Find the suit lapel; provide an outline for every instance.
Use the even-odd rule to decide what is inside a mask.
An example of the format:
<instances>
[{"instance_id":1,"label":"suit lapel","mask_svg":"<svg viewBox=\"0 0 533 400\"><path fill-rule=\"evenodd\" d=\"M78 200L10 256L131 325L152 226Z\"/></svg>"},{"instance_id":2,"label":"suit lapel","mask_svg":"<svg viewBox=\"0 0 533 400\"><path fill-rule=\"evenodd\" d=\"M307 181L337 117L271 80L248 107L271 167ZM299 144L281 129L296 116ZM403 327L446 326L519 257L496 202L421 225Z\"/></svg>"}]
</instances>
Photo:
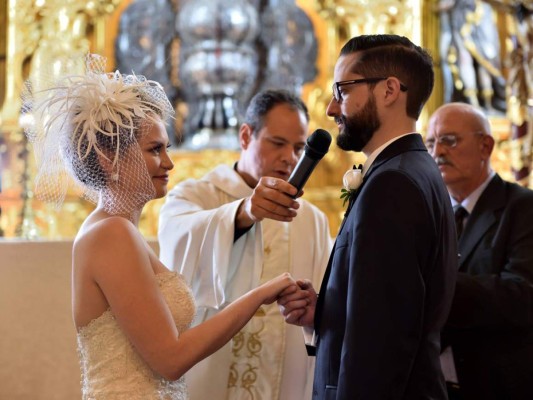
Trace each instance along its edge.
<instances>
[{"instance_id":1,"label":"suit lapel","mask_svg":"<svg viewBox=\"0 0 533 400\"><path fill-rule=\"evenodd\" d=\"M365 175L365 178L369 178L382 164L402 153L410 151L427 151L420 134L415 133L404 136L394 141L381 152L374 161Z\"/></svg>"},{"instance_id":2,"label":"suit lapel","mask_svg":"<svg viewBox=\"0 0 533 400\"><path fill-rule=\"evenodd\" d=\"M472 252L491 226L497 222L495 212L505 206L505 201L506 195L505 184L498 175L495 175L480 197L472 212L467 222L463 233L459 241L458 245L460 256L459 265L460 270Z\"/></svg>"},{"instance_id":3,"label":"suit lapel","mask_svg":"<svg viewBox=\"0 0 533 400\"><path fill-rule=\"evenodd\" d=\"M382 151L374 161L365 175L362 184L358 189L354 197L350 202L339 230L338 235L341 233L348 218L359 196L362 192L365 184L373 173L385 162L399 154L409 151L427 151L419 134L411 134L400 138L393 142ZM324 299L331 271L332 265L333 255L335 251L336 241L335 241L324 276L322 281L316 306L314 322L315 330L319 329Z\"/></svg>"},{"instance_id":4,"label":"suit lapel","mask_svg":"<svg viewBox=\"0 0 533 400\"><path fill-rule=\"evenodd\" d=\"M331 251L328 263L321 285L317 302L315 309L314 322L314 328L317 333L320 326L323 305L325 294L331 271L331 266L336 246L336 240ZM322 293L322 295L319 294Z\"/></svg>"},{"instance_id":5,"label":"suit lapel","mask_svg":"<svg viewBox=\"0 0 533 400\"><path fill-rule=\"evenodd\" d=\"M366 174L360 186L357 190L355 194L350 200L342 221L337 236L341 233L346 222L350 212L355 202L362 190L366 180ZM337 241L335 240L334 246L333 246L331 251L330 256L326 270L320 288L319 293L325 293L331 271L331 267L333 256L336 246ZM315 329L319 326L324 296L319 296L315 310L315 314L314 323Z\"/></svg>"},{"instance_id":6,"label":"suit lapel","mask_svg":"<svg viewBox=\"0 0 533 400\"><path fill-rule=\"evenodd\" d=\"M340 233L351 210L357 198L362 191L364 186L374 171L378 169L382 164L399 154L409 151L426 151L426 149L419 134L411 134L400 138L392 143L383 150L374 161L367 172L365 174L361 185L358 189L354 197L350 201L344 216L339 232Z\"/></svg>"},{"instance_id":7,"label":"suit lapel","mask_svg":"<svg viewBox=\"0 0 533 400\"><path fill-rule=\"evenodd\" d=\"M341 225L338 232L340 234L350 212L357 198L361 192L363 188L364 184L366 180L366 176L365 176L360 186L357 190L354 195L349 201L349 203L345 213L344 212L344 217L341 223Z\"/></svg>"}]
</instances>

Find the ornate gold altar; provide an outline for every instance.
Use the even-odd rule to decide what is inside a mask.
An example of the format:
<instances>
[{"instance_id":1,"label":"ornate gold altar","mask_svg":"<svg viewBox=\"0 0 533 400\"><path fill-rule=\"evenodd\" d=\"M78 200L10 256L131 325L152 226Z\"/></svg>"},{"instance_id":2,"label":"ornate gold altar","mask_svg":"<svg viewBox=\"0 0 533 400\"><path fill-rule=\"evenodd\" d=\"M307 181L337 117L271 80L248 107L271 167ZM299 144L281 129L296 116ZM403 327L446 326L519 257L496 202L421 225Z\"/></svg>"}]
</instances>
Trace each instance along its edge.
<instances>
[{"instance_id":1,"label":"ornate gold altar","mask_svg":"<svg viewBox=\"0 0 533 400\"><path fill-rule=\"evenodd\" d=\"M19 95L24 79L44 73L44 66L53 66L54 73L72 72L63 60L77 54L83 55L90 51L105 55L112 64L115 57L114 43L121 14L133 0L0 0L0 185L0 236L35 238L72 238L92 205L79 200L75 192L70 194L59 212L34 199L32 189L33 164L31 153L22 133ZM437 75L436 88L424 111L419 128L422 133L428 114L441 104L444 97L439 48L441 27L439 1L409 0L297 0L296 4L304 11L312 22L318 40L317 75L314 81L304 85L302 96L308 105L311 115L311 131L319 127L334 132L337 127L324 113L331 96L332 71L340 47L350 37L365 33L395 33L407 36L431 51L435 60ZM512 11L515 0L488 0L493 6L501 44L502 75L510 80L507 89L508 115L490 117L498 147L494 154L493 166L505 179L514 180L513 172L522 171L521 184L530 185L529 170L531 158L532 115L531 49L518 51L511 38L531 47L533 22L520 20ZM363 161L360 155L349 155L336 149L331 149L307 183L304 197L322 209L329 217L332 232L336 232L343 213L342 202L339 198L343 172L354 163ZM238 158L238 152L227 150L205 150L197 151L173 150L172 155L176 166L171 175L169 187L188 177L199 177L219 163L230 163ZM157 200L147 206L141 220L141 229L146 236L157 235L158 212L163 200ZM180 45L176 38L171 44L171 52L179 52ZM178 104L177 125L181 122L179 117L182 104ZM176 8L181 1L172 0L172 5Z\"/></svg>"}]
</instances>

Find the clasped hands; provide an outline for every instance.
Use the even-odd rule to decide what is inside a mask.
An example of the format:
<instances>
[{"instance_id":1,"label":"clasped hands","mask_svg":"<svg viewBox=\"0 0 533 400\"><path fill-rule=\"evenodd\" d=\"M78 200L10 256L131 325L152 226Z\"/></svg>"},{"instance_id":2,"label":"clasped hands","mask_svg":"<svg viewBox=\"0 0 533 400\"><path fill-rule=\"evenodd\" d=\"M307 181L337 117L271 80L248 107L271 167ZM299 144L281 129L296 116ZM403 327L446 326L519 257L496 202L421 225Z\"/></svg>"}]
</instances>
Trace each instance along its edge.
<instances>
[{"instance_id":1,"label":"clasped hands","mask_svg":"<svg viewBox=\"0 0 533 400\"><path fill-rule=\"evenodd\" d=\"M236 217L237 228L248 228L256 222L261 221L265 218L281 221L290 222L297 214L297 209L301 206L293 197L303 195L303 190L299 193L295 187L282 179L271 177L262 177L258 182L251 196L245 198L239 207ZM280 311L286 322L295 325L312 327L317 299L317 294L309 280L297 280L295 285L290 285L279 294L277 300Z\"/></svg>"},{"instance_id":2,"label":"clasped hands","mask_svg":"<svg viewBox=\"0 0 533 400\"><path fill-rule=\"evenodd\" d=\"M277 302L281 313L284 317L287 323L299 326L313 327L314 323L314 317L318 295L312 285L311 281L307 280L297 280L296 285L292 285L283 290L278 297Z\"/></svg>"}]
</instances>

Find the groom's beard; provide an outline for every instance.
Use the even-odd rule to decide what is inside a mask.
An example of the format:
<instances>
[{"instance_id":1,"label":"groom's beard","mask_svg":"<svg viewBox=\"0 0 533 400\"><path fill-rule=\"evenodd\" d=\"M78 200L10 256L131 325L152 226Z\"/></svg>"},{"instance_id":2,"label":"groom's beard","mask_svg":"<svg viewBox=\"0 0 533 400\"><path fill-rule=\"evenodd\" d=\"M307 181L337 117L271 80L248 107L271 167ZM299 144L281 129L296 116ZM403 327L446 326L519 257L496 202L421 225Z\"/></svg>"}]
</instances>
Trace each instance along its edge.
<instances>
[{"instance_id":1,"label":"groom's beard","mask_svg":"<svg viewBox=\"0 0 533 400\"><path fill-rule=\"evenodd\" d=\"M338 147L344 150L360 152L365 147L381 124L377 112L376 102L374 96L370 96L362 110L357 114L350 117L346 117L343 115L335 118L343 123L344 127L339 133L336 140Z\"/></svg>"}]
</instances>

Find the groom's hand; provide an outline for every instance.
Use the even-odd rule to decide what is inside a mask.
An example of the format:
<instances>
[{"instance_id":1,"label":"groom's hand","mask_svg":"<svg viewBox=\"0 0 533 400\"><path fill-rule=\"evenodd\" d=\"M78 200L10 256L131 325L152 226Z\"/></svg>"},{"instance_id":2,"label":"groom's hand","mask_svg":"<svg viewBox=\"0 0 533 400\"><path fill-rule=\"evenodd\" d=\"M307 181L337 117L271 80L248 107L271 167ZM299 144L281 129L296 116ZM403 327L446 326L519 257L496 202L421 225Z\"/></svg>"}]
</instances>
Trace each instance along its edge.
<instances>
[{"instance_id":1,"label":"groom's hand","mask_svg":"<svg viewBox=\"0 0 533 400\"><path fill-rule=\"evenodd\" d=\"M292 325L313 327L315 309L316 307L317 295L310 281L308 280L297 280L298 287L291 287L282 292L277 302L281 313L284 317L286 322Z\"/></svg>"}]
</instances>

